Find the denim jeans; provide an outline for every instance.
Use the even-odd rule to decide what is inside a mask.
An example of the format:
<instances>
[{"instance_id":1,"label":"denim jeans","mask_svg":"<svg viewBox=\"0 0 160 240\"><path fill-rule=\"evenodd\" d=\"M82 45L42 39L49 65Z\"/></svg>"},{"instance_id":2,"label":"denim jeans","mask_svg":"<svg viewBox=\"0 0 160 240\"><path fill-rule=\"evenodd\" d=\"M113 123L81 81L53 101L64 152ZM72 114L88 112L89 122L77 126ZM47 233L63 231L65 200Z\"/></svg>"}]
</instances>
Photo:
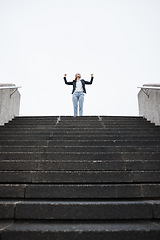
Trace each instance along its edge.
<instances>
[{"instance_id":1,"label":"denim jeans","mask_svg":"<svg viewBox=\"0 0 160 240\"><path fill-rule=\"evenodd\" d=\"M83 107L84 97L84 93L82 92L74 92L72 96L74 111L74 116L78 116L77 114L78 110L78 102L79 104L79 116L81 116L83 115Z\"/></svg>"}]
</instances>

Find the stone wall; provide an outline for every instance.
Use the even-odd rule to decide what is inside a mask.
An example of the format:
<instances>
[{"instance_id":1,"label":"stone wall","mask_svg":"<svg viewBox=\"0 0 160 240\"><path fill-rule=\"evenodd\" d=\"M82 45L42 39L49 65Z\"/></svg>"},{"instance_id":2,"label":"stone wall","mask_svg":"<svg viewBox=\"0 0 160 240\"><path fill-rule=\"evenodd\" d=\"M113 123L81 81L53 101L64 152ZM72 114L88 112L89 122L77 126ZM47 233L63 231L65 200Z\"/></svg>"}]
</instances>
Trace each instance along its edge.
<instances>
[{"instance_id":1,"label":"stone wall","mask_svg":"<svg viewBox=\"0 0 160 240\"><path fill-rule=\"evenodd\" d=\"M0 84L0 125L3 125L16 116L20 115L19 114L20 104L20 95L19 91L14 88L7 88L10 87L15 87L15 85L13 84Z\"/></svg>"},{"instance_id":2,"label":"stone wall","mask_svg":"<svg viewBox=\"0 0 160 240\"><path fill-rule=\"evenodd\" d=\"M146 88L147 89L141 89L139 93L138 94L139 113L140 116L144 116L145 118L153 123L155 123L155 125L160 125L160 84L146 84L142 86ZM148 86L148 90L147 88Z\"/></svg>"}]
</instances>

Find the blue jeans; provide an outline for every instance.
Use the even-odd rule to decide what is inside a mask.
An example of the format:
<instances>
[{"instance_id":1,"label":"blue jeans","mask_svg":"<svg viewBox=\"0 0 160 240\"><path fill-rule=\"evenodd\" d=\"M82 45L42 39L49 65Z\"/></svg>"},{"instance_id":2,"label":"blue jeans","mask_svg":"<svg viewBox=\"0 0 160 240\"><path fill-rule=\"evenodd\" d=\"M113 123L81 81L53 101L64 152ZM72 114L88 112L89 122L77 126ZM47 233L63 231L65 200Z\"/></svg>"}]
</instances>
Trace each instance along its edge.
<instances>
[{"instance_id":1,"label":"blue jeans","mask_svg":"<svg viewBox=\"0 0 160 240\"><path fill-rule=\"evenodd\" d=\"M72 96L74 111L74 116L78 116L77 114L78 108L78 101L79 103L79 116L81 116L83 115L83 107L84 97L84 93L82 92L74 92Z\"/></svg>"}]
</instances>

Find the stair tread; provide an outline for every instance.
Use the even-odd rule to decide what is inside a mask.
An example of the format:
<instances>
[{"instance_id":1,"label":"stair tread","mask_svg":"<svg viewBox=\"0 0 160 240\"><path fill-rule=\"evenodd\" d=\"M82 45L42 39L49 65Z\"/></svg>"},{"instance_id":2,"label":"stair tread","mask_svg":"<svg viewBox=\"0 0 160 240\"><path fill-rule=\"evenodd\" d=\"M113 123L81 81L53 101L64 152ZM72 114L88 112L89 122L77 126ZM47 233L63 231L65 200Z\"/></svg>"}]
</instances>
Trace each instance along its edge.
<instances>
[{"instance_id":1,"label":"stair tread","mask_svg":"<svg viewBox=\"0 0 160 240\"><path fill-rule=\"evenodd\" d=\"M0 220L0 229L3 229L4 226L8 226L7 230L12 231L16 230L15 231L19 230L24 231L47 231L45 232L52 231L78 231L94 231L92 232L101 231L112 231L115 229L116 231L120 230L121 231L130 231L134 230L139 231L145 231L150 232L150 230L160 230L160 221L146 221L142 220L130 221L124 221L120 220L115 222L115 221L111 222L105 221L98 222L100 221L91 221L91 220L86 222L80 221L75 222L71 221L67 222L68 221L47 221L33 220L27 221L19 220L15 221L7 220Z\"/></svg>"},{"instance_id":2,"label":"stair tread","mask_svg":"<svg viewBox=\"0 0 160 240\"><path fill-rule=\"evenodd\" d=\"M131 240L129 239L135 240L139 239L144 240L151 240L149 239L159 240L160 229L160 225L159 221L139 221L133 222L135 221L127 222L122 221L116 222L89 222L85 223L81 221L75 222L68 222L48 221L50 222L44 221L17 221L15 222L8 222L8 227L5 228L1 234L2 236L2 240L22 240L20 239L26 240L30 239L35 240L39 239L44 240L48 240L57 239L62 240L66 239L81 240L96 240L100 239L115 240L122 240L120 239Z\"/></svg>"},{"instance_id":3,"label":"stair tread","mask_svg":"<svg viewBox=\"0 0 160 240\"><path fill-rule=\"evenodd\" d=\"M160 219L160 214L159 212L160 208L160 200L127 200L129 201L119 200L92 200L78 201L72 200L48 200L37 200L39 199L31 200L18 200L0 200L1 218L28 219L76 219L74 220L83 219L106 219L104 220L111 219Z\"/></svg>"}]
</instances>

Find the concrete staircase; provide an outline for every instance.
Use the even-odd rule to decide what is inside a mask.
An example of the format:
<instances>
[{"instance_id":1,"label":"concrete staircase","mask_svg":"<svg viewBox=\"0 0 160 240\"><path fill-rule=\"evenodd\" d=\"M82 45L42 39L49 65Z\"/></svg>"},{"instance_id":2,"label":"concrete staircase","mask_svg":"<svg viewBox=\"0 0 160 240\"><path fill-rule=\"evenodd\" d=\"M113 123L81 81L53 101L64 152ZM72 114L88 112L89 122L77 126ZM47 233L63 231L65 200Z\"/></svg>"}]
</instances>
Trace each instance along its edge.
<instances>
[{"instance_id":1,"label":"concrete staircase","mask_svg":"<svg viewBox=\"0 0 160 240\"><path fill-rule=\"evenodd\" d=\"M140 117L100 117L96 116L88 117L55 117L17 117L0 129L0 240L54 240L70 239L75 240L156 240L160 240L160 128Z\"/></svg>"}]
</instances>

